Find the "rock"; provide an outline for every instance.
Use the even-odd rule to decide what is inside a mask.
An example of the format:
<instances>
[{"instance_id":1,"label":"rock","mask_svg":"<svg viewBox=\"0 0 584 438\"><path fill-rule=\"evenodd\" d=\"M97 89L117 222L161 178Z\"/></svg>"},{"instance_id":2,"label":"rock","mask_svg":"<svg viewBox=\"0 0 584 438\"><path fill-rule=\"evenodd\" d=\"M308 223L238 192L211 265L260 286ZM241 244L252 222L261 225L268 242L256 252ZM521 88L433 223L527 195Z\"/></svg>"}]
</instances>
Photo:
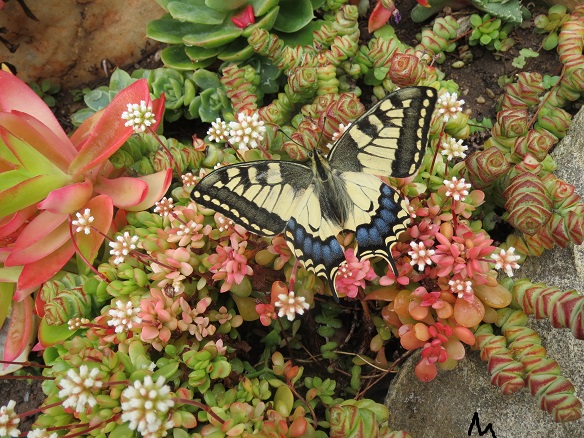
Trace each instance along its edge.
<instances>
[{"instance_id":1,"label":"rock","mask_svg":"<svg viewBox=\"0 0 584 438\"><path fill-rule=\"evenodd\" d=\"M0 44L0 61L12 63L18 69L18 76L26 82L37 82L44 79L49 79L67 89L74 88L106 75L101 66L103 60L107 60L114 66L129 66L141 58L148 50L154 51L158 44L146 38L146 27L148 22L163 15L164 11L155 1L133 0L26 0L26 4L39 21L35 21L27 17L17 1L8 2L0 11L0 28L5 28L6 32L1 36L17 47L15 53L10 53L4 45Z\"/></svg>"},{"instance_id":2,"label":"rock","mask_svg":"<svg viewBox=\"0 0 584 438\"><path fill-rule=\"evenodd\" d=\"M481 361L477 352L467 352L467 357L452 371L440 372L434 382L421 383L414 374L414 367L421 358L418 352L409 359L391 385L386 402L390 412L390 428L409 431L415 438L446 437L467 437L475 412L477 412L482 430L491 422L496 438L536 437L559 438L584 436L584 420L560 424L555 423L550 415L539 409L538 400L525 389L516 394L508 396L502 394L499 388L491 385L486 362ZM555 248L539 257L528 258L516 275L517 279L525 277L534 282L542 282L563 290L574 289L584 292L584 247L572 245L565 249ZM558 362L564 376L570 379L576 388L577 395L582 399L584 392L584 374L581 369L584 358L584 342L573 337L568 329L554 329L548 321L530 318L529 326L540 334L548 356ZM574 119L567 136L561 141L552 154L558 165L557 176L574 185L580 195L584 195L584 139L581 134L584 130L584 111L580 111ZM480 436L476 426L470 436Z\"/></svg>"}]
</instances>

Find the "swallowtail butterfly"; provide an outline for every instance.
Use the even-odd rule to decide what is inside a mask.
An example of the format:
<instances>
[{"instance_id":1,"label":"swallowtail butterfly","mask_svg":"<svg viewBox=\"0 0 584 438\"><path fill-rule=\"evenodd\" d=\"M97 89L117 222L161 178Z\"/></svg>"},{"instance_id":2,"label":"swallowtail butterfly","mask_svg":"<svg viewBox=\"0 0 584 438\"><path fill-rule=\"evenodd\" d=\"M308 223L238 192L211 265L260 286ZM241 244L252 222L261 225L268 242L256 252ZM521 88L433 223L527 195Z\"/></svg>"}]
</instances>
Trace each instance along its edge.
<instances>
[{"instance_id":1,"label":"swallowtail butterfly","mask_svg":"<svg viewBox=\"0 0 584 438\"><path fill-rule=\"evenodd\" d=\"M392 248L410 221L404 199L376 176L405 178L416 172L425 152L429 128L437 96L436 90L428 87L408 87L393 92L375 105L352 124L332 147L327 158L319 150L311 151L307 162L296 162L271 160L240 163L217 169L202 179L193 190L191 196L197 203L221 213L249 231L262 236L274 236L283 232L289 247L305 268L328 280L334 297L337 299L334 281L340 264L345 260L344 251L336 237L343 230L355 232L357 258L383 257L398 275L391 253Z\"/></svg>"}]
</instances>

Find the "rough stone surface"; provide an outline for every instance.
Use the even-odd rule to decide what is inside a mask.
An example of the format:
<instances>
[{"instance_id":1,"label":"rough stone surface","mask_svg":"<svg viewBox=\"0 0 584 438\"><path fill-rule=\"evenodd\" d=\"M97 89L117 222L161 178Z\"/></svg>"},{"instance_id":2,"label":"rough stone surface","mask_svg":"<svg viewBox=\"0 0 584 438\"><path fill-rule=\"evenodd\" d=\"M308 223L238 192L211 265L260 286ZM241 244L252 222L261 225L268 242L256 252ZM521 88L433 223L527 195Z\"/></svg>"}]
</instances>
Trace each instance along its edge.
<instances>
[{"instance_id":1,"label":"rough stone surface","mask_svg":"<svg viewBox=\"0 0 584 438\"><path fill-rule=\"evenodd\" d=\"M163 15L164 11L154 0L27 0L26 4L39 21L34 21L26 16L17 1L8 2L0 12L0 28L5 28L6 32L1 35L12 44L18 46L15 52L11 53L4 45L0 43L0 61L12 63L17 69L19 77L26 82L36 82L43 79L48 79L66 88L73 88L92 81L101 76L106 77L106 73L102 71L102 60L107 60L115 67L129 66L142 57L146 50L156 48L156 43L146 39L145 30L148 22Z\"/></svg>"},{"instance_id":2,"label":"rough stone surface","mask_svg":"<svg viewBox=\"0 0 584 438\"><path fill-rule=\"evenodd\" d=\"M481 361L477 352L470 352L455 370L440 373L431 383L422 383L414 376L414 368L420 358L419 353L410 358L391 385L386 403L390 410L390 426L395 429L408 430L415 438L454 437L467 436L475 412L478 412L482 429L490 422L497 438L535 437L558 438L584 437L584 420L562 424L554 423L551 416L539 409L538 401L525 389L511 396L503 395L499 388L491 385L486 363ZM563 290L574 289L584 292L584 247L572 245L565 249L557 248L546 252L540 257L528 258L516 274L517 278L527 277L534 282L542 282ZM530 319L530 327L540 334L548 355L559 363L563 375L572 381L580 398L584 398L584 342L573 337L568 329L554 329L548 321ZM584 111L580 111L573 121L569 133L551 154L558 163L557 176L574 185L579 195L584 195L584 139L581 134L584 130ZM470 436L480 436L476 427Z\"/></svg>"}]
</instances>

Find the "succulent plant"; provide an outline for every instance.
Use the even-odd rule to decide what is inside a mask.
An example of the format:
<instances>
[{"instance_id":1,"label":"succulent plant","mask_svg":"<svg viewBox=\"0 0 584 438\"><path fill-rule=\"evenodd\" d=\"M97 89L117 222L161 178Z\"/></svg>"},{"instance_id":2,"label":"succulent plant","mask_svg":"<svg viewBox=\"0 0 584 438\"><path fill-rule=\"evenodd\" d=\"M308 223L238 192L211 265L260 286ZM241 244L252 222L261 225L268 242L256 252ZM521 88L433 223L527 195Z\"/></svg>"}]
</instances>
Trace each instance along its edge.
<instances>
[{"instance_id":1,"label":"succulent plant","mask_svg":"<svg viewBox=\"0 0 584 438\"><path fill-rule=\"evenodd\" d=\"M301 30L311 22L314 17L311 0L175 0L156 0L168 12L165 16L149 23L146 34L151 38L171 45L162 51L162 62L178 70L194 70L209 66L217 59L224 61L239 62L250 58L254 53L246 40L253 30L259 28L276 30L283 33L295 33Z\"/></svg>"},{"instance_id":2,"label":"succulent plant","mask_svg":"<svg viewBox=\"0 0 584 438\"><path fill-rule=\"evenodd\" d=\"M492 17L488 13L481 17L479 14L473 14L470 18L470 22L473 28L473 30L469 38L469 43L471 46L480 44L490 49L503 52L508 50L514 43L513 39L507 36L514 25L510 23L503 23L502 19Z\"/></svg>"}]
</instances>

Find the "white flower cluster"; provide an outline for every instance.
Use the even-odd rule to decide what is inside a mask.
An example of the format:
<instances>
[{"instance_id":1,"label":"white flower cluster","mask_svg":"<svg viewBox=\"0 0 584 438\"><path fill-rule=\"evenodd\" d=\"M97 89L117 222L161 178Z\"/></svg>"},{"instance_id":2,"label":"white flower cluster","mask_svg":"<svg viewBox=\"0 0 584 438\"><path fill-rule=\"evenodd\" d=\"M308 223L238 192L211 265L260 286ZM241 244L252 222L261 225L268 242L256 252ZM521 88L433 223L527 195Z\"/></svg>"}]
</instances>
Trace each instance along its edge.
<instances>
[{"instance_id":1,"label":"white flower cluster","mask_svg":"<svg viewBox=\"0 0 584 438\"><path fill-rule=\"evenodd\" d=\"M89 369L88 365L81 365L78 370L71 368L67 371L66 376L60 379L57 385L63 388L59 391L58 396L63 399L63 407L72 407L77 413L84 413L86 409L94 407L97 403L95 395L103 385L103 382L97 378L99 374L99 369L95 368Z\"/></svg>"},{"instance_id":2,"label":"white flower cluster","mask_svg":"<svg viewBox=\"0 0 584 438\"><path fill-rule=\"evenodd\" d=\"M463 100L458 100L458 96L457 93L453 93L445 92L439 98L437 102L437 109L438 113L442 116L445 122L451 118L455 118L462 110L462 105L466 102Z\"/></svg>"},{"instance_id":3,"label":"white flower cluster","mask_svg":"<svg viewBox=\"0 0 584 438\"><path fill-rule=\"evenodd\" d=\"M124 232L124 234L117 236L115 241L110 241L108 245L112 248L109 253L117 258L114 259L114 264L118 265L123 262L128 255L132 250L136 249L136 244L138 241L138 236L130 236L129 232Z\"/></svg>"},{"instance_id":4,"label":"white flower cluster","mask_svg":"<svg viewBox=\"0 0 584 438\"><path fill-rule=\"evenodd\" d=\"M93 223L94 219L89 208L86 208L82 215L80 212L76 212L77 219L72 221L72 225L77 227L75 231L77 233L83 231L86 235L91 233L91 224Z\"/></svg>"},{"instance_id":5,"label":"white flower cluster","mask_svg":"<svg viewBox=\"0 0 584 438\"><path fill-rule=\"evenodd\" d=\"M115 327L115 333L122 333L131 330L134 325L142 322L141 318L138 315L141 310L141 307L135 307L131 301L124 302L121 300L116 300L113 307L108 310L108 315L112 318L107 321L107 325Z\"/></svg>"},{"instance_id":6,"label":"white flower cluster","mask_svg":"<svg viewBox=\"0 0 584 438\"><path fill-rule=\"evenodd\" d=\"M257 148L264 139L264 135L266 128L264 125L264 121L259 118L259 114L256 112L251 115L242 112L237 114L237 120L229 122L229 126L219 118L211 124L211 128L207 132L211 141L222 142L227 141L232 145L242 151L246 151L253 148Z\"/></svg>"},{"instance_id":7,"label":"white flower cluster","mask_svg":"<svg viewBox=\"0 0 584 438\"><path fill-rule=\"evenodd\" d=\"M465 152L468 148L467 146L462 144L463 140L461 139L457 140L451 137L441 143L441 154L446 156L448 160L452 160L455 158L459 158L464 159L466 156Z\"/></svg>"},{"instance_id":8,"label":"white flower cluster","mask_svg":"<svg viewBox=\"0 0 584 438\"><path fill-rule=\"evenodd\" d=\"M173 407L174 403L170 389L165 383L165 379L161 375L155 383L151 376L147 375L143 382L138 380L122 392L122 401L121 405L122 413L122 421L129 422L129 428L137 431L145 438L152 438L163 437L167 435L167 431L174 426L173 422L166 419L169 409Z\"/></svg>"},{"instance_id":9,"label":"white flower cluster","mask_svg":"<svg viewBox=\"0 0 584 438\"><path fill-rule=\"evenodd\" d=\"M122 112L121 118L128 121L125 124L126 127L132 127L135 133L142 133L149 127L156 123L155 117L151 105L147 105L143 99L139 104L127 104L127 111Z\"/></svg>"},{"instance_id":10,"label":"white flower cluster","mask_svg":"<svg viewBox=\"0 0 584 438\"><path fill-rule=\"evenodd\" d=\"M296 314L302 315L306 309L307 309L311 306L305 302L305 297L296 297L294 291L291 291L287 294L278 294L278 301L274 302L275 307L279 308L278 316L281 317L286 316L289 321L294 320Z\"/></svg>"}]
</instances>

